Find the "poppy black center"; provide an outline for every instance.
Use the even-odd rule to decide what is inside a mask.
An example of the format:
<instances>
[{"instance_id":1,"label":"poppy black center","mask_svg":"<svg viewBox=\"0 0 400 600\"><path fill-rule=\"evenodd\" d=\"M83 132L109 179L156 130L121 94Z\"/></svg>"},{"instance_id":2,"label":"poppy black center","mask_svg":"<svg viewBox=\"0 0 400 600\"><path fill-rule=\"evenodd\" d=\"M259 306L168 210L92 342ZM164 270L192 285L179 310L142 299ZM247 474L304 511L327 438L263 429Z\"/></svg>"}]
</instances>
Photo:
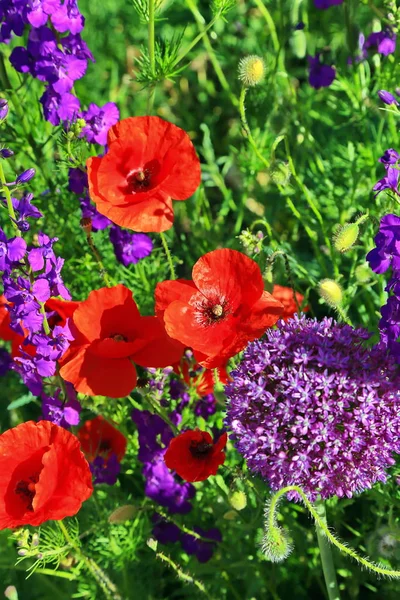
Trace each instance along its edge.
<instances>
[{"instance_id":1,"label":"poppy black center","mask_svg":"<svg viewBox=\"0 0 400 600\"><path fill-rule=\"evenodd\" d=\"M198 443L196 442L192 442L189 448L189 449L191 453L194 458L205 458L211 451L213 447L213 444L211 444L205 441L203 441Z\"/></svg>"},{"instance_id":2,"label":"poppy black center","mask_svg":"<svg viewBox=\"0 0 400 600\"><path fill-rule=\"evenodd\" d=\"M151 185L151 171L147 168L133 172L128 173L127 177L127 181L130 191L134 193L139 192L146 191Z\"/></svg>"},{"instance_id":3,"label":"poppy black center","mask_svg":"<svg viewBox=\"0 0 400 600\"><path fill-rule=\"evenodd\" d=\"M33 511L33 500L35 496L36 492L35 486L39 478L39 474L34 474L27 479L29 480L19 480L15 488L15 492L26 504L26 510Z\"/></svg>"},{"instance_id":4,"label":"poppy black center","mask_svg":"<svg viewBox=\"0 0 400 600\"><path fill-rule=\"evenodd\" d=\"M127 339L124 335L120 334L116 333L118 334L113 334L109 337L112 337L110 338L117 342L126 342L127 340Z\"/></svg>"},{"instance_id":5,"label":"poppy black center","mask_svg":"<svg viewBox=\"0 0 400 600\"><path fill-rule=\"evenodd\" d=\"M110 449L111 451L111 444L109 440L103 440L100 442L99 449L99 453L106 452L108 452Z\"/></svg>"}]
</instances>

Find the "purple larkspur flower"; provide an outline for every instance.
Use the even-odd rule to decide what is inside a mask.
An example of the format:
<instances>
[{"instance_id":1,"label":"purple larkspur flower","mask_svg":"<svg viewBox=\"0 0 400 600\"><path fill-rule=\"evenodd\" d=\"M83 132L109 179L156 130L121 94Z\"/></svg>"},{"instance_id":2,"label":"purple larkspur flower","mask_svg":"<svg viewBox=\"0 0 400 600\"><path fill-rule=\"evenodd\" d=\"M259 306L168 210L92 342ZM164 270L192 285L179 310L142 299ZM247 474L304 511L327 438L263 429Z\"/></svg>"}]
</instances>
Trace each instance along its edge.
<instances>
[{"instance_id":1,"label":"purple larkspur flower","mask_svg":"<svg viewBox=\"0 0 400 600\"><path fill-rule=\"evenodd\" d=\"M43 389L43 384L42 379L39 375L35 364L31 357L24 353L23 356L16 357L13 362L12 369L16 371L21 377L24 383L32 394L36 396L41 396Z\"/></svg>"},{"instance_id":2,"label":"purple larkspur flower","mask_svg":"<svg viewBox=\"0 0 400 600\"><path fill-rule=\"evenodd\" d=\"M391 267L400 272L400 217L393 214L389 214L382 217L378 234L374 238L376 247L367 254L366 259L369 263L372 270L377 273L383 273Z\"/></svg>"},{"instance_id":3,"label":"purple larkspur flower","mask_svg":"<svg viewBox=\"0 0 400 600\"><path fill-rule=\"evenodd\" d=\"M211 541L208 541L198 538L186 533L182 534L181 542L183 548L188 555L195 555L199 562L202 563L208 562L212 557L217 545L217 543L222 541L222 535L219 529L215 528L204 530L199 527L193 527L194 532Z\"/></svg>"},{"instance_id":4,"label":"purple larkspur flower","mask_svg":"<svg viewBox=\"0 0 400 600\"><path fill-rule=\"evenodd\" d=\"M371 335L364 329L355 329L326 318L320 322L303 316L279 322L276 329L268 330L264 339L249 344L239 365L231 374L233 381L226 386L228 405L226 423L230 430L237 449L244 457L250 470L262 474L274 491L293 484L301 487L312 502L318 497L349 497L371 487L375 482L387 480L386 469L394 463L393 453L400 453L400 377L395 361L378 346L370 348L364 343ZM296 493L290 496L298 500Z\"/></svg>"},{"instance_id":5,"label":"purple larkspur flower","mask_svg":"<svg viewBox=\"0 0 400 600\"><path fill-rule=\"evenodd\" d=\"M45 118L47 120L55 126L60 124L61 121L71 121L76 118L80 109L80 103L77 97L70 93L66 93L60 94L55 91L52 86L49 86L40 99L42 105Z\"/></svg>"},{"instance_id":6,"label":"purple larkspur flower","mask_svg":"<svg viewBox=\"0 0 400 600\"><path fill-rule=\"evenodd\" d=\"M69 31L73 34L79 34L83 29L85 20L78 8L76 0L64 0L64 2L51 16L51 21L56 31L63 33Z\"/></svg>"},{"instance_id":7,"label":"purple larkspur flower","mask_svg":"<svg viewBox=\"0 0 400 600\"><path fill-rule=\"evenodd\" d=\"M81 59L88 60L95 62L93 55L88 47L86 43L79 34L75 35L71 33L61 39L61 43L63 48L67 54L72 54Z\"/></svg>"},{"instance_id":8,"label":"purple larkspur flower","mask_svg":"<svg viewBox=\"0 0 400 600\"><path fill-rule=\"evenodd\" d=\"M7 100L3 98L0 98L0 121L1 121L5 120L8 114L9 110L9 106Z\"/></svg>"},{"instance_id":9,"label":"purple larkspur flower","mask_svg":"<svg viewBox=\"0 0 400 600\"><path fill-rule=\"evenodd\" d=\"M387 105L399 105L399 103L393 94L385 90L379 90L378 93L379 98Z\"/></svg>"},{"instance_id":10,"label":"purple larkspur flower","mask_svg":"<svg viewBox=\"0 0 400 600\"><path fill-rule=\"evenodd\" d=\"M67 388L69 396L67 402L63 403L59 397L60 395L60 390L57 390L53 397L42 394L42 414L44 419L62 427L67 428L78 425L80 420L81 405L77 399L76 394L71 386L72 390ZM73 396L70 396L71 392Z\"/></svg>"},{"instance_id":11,"label":"purple larkspur flower","mask_svg":"<svg viewBox=\"0 0 400 600\"><path fill-rule=\"evenodd\" d=\"M386 150L382 156L378 159L379 161L380 162L386 166L392 165L396 163L400 158L399 154L395 149L391 148L387 150Z\"/></svg>"},{"instance_id":12,"label":"purple larkspur flower","mask_svg":"<svg viewBox=\"0 0 400 600\"><path fill-rule=\"evenodd\" d=\"M34 28L38 28L43 26L46 24L49 17L53 12L59 8L60 4L60 0L30 0L27 8L26 17L28 21Z\"/></svg>"},{"instance_id":13,"label":"purple larkspur flower","mask_svg":"<svg viewBox=\"0 0 400 600\"><path fill-rule=\"evenodd\" d=\"M146 480L145 487L145 494L150 498L162 506L166 507L171 514L186 514L191 511L192 507L189 500L193 498L195 494L195 488L189 482L179 483L166 466L162 455L145 464L143 470L143 474Z\"/></svg>"},{"instance_id":14,"label":"purple larkspur flower","mask_svg":"<svg viewBox=\"0 0 400 600\"><path fill-rule=\"evenodd\" d=\"M56 49L52 54L46 55L36 62L35 67L37 77L51 84L55 92L62 95L71 91L75 81L83 77L86 71L87 65L86 60L80 59L73 55L67 55Z\"/></svg>"},{"instance_id":15,"label":"purple larkspur flower","mask_svg":"<svg viewBox=\"0 0 400 600\"><path fill-rule=\"evenodd\" d=\"M314 0L315 7L319 9L326 9L332 6L334 6L342 4L344 0Z\"/></svg>"},{"instance_id":16,"label":"purple larkspur flower","mask_svg":"<svg viewBox=\"0 0 400 600\"><path fill-rule=\"evenodd\" d=\"M368 49L372 47L376 47L378 52L383 55L386 56L395 52L396 48L396 34L389 29L385 29L385 30L378 32L373 33L369 35L365 43L365 48Z\"/></svg>"},{"instance_id":17,"label":"purple larkspur flower","mask_svg":"<svg viewBox=\"0 0 400 600\"><path fill-rule=\"evenodd\" d=\"M204 396L198 400L194 408L194 412L196 416L200 416L207 420L211 415L215 414L216 410L216 400L214 394L209 394Z\"/></svg>"},{"instance_id":18,"label":"purple larkspur flower","mask_svg":"<svg viewBox=\"0 0 400 600\"><path fill-rule=\"evenodd\" d=\"M375 198L380 193L385 190L390 190L397 195L400 196L400 194L398 190L399 178L400 173L399 169L390 165L385 165L386 171L386 175L375 184L373 188L375 192Z\"/></svg>"},{"instance_id":19,"label":"purple larkspur flower","mask_svg":"<svg viewBox=\"0 0 400 600\"><path fill-rule=\"evenodd\" d=\"M79 168L70 168L68 174L68 189L72 192L76 194L83 194L88 187L88 179L86 171Z\"/></svg>"},{"instance_id":20,"label":"purple larkspur flower","mask_svg":"<svg viewBox=\"0 0 400 600\"><path fill-rule=\"evenodd\" d=\"M0 7L0 17L3 22L0 28L0 42L7 43L10 41L13 33L18 36L22 36L25 28L25 0L3 0Z\"/></svg>"},{"instance_id":21,"label":"purple larkspur flower","mask_svg":"<svg viewBox=\"0 0 400 600\"><path fill-rule=\"evenodd\" d=\"M162 518L159 514L155 513L152 517L152 521L155 523L152 530L152 534L160 543L165 544L178 542L181 538L181 531L178 526L173 523L169 522Z\"/></svg>"},{"instance_id":22,"label":"purple larkspur flower","mask_svg":"<svg viewBox=\"0 0 400 600\"><path fill-rule=\"evenodd\" d=\"M107 458L98 455L89 465L93 476L93 484L101 484L114 485L117 481L121 468L118 458L114 452Z\"/></svg>"},{"instance_id":23,"label":"purple larkspur flower","mask_svg":"<svg viewBox=\"0 0 400 600\"><path fill-rule=\"evenodd\" d=\"M0 227L0 272L9 272L12 268L14 263L19 262L25 255L27 247L26 242L20 237L16 237L8 239L3 230Z\"/></svg>"},{"instance_id":24,"label":"purple larkspur flower","mask_svg":"<svg viewBox=\"0 0 400 600\"><path fill-rule=\"evenodd\" d=\"M138 263L142 259L151 254L153 247L153 243L150 237L143 233L133 233L123 229L115 225L110 230L110 241L112 242L117 260L125 266Z\"/></svg>"},{"instance_id":25,"label":"purple larkspur flower","mask_svg":"<svg viewBox=\"0 0 400 600\"><path fill-rule=\"evenodd\" d=\"M87 219L91 219L92 225L92 231L97 232L95 231L103 230L110 226L113 222L105 216L98 212L95 206L91 201L89 196L86 196L79 199L82 213L82 218Z\"/></svg>"},{"instance_id":26,"label":"purple larkspur flower","mask_svg":"<svg viewBox=\"0 0 400 600\"><path fill-rule=\"evenodd\" d=\"M4 348L0 347L0 377L4 376L10 369L13 361L12 360L11 356L8 351Z\"/></svg>"},{"instance_id":27,"label":"purple larkspur flower","mask_svg":"<svg viewBox=\"0 0 400 600\"><path fill-rule=\"evenodd\" d=\"M101 107L100 107L95 104L90 104L88 110L82 112L81 117L86 121L86 126L82 129L81 136L86 138L89 143L97 143L101 145L106 145L107 141L107 134L110 127L117 123L119 119L119 111L117 106L114 103L110 102Z\"/></svg>"},{"instance_id":28,"label":"purple larkspur flower","mask_svg":"<svg viewBox=\"0 0 400 600\"><path fill-rule=\"evenodd\" d=\"M36 356L40 356L54 361L60 359L69 347L70 343L74 338L71 332L68 323L64 326L55 326L50 335L42 334L34 334L32 338L32 344L36 346L37 349Z\"/></svg>"},{"instance_id":29,"label":"purple larkspur flower","mask_svg":"<svg viewBox=\"0 0 400 600\"><path fill-rule=\"evenodd\" d=\"M28 259L32 269L35 273L35 271L43 270L48 263L48 261L55 262L56 258L55 254L53 250L53 244L58 241L58 238L51 238L42 232L38 234L38 246L30 250L28 254Z\"/></svg>"},{"instance_id":30,"label":"purple larkspur flower","mask_svg":"<svg viewBox=\"0 0 400 600\"><path fill-rule=\"evenodd\" d=\"M309 81L310 85L316 89L319 89L323 87L329 87L334 80L336 75L336 71L334 67L320 63L320 53L316 53L315 57L307 56L309 68Z\"/></svg>"},{"instance_id":31,"label":"purple larkspur flower","mask_svg":"<svg viewBox=\"0 0 400 600\"><path fill-rule=\"evenodd\" d=\"M43 214L32 204L33 194L31 193L25 193L21 199L12 198L12 203L15 210L18 214L15 222L19 229L24 232L30 230L30 225L27 220L29 218L33 218L37 219L43 217Z\"/></svg>"}]
</instances>

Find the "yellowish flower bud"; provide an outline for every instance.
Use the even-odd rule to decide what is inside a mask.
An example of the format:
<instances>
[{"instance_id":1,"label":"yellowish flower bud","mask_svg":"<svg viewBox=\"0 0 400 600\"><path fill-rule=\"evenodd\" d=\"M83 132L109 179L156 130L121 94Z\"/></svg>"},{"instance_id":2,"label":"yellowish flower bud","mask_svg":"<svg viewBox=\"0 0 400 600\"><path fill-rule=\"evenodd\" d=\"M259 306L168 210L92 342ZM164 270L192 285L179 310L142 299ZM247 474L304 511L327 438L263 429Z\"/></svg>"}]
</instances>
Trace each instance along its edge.
<instances>
[{"instance_id":1,"label":"yellowish flower bud","mask_svg":"<svg viewBox=\"0 0 400 600\"><path fill-rule=\"evenodd\" d=\"M355 275L358 283L366 283L370 281L371 279L371 270L370 266L366 263L361 265L360 266L359 264L355 270Z\"/></svg>"},{"instance_id":2,"label":"yellowish flower bud","mask_svg":"<svg viewBox=\"0 0 400 600\"><path fill-rule=\"evenodd\" d=\"M333 280L329 279L325 279L319 282L319 292L320 296L324 299L327 304L333 307L341 306L343 299L343 292L341 287L338 283Z\"/></svg>"},{"instance_id":3,"label":"yellowish flower bud","mask_svg":"<svg viewBox=\"0 0 400 600\"><path fill-rule=\"evenodd\" d=\"M262 82L265 76L266 71L266 67L263 59L256 55L251 55L240 60L239 66L239 79L246 87L250 87L255 86Z\"/></svg>"},{"instance_id":4,"label":"yellowish flower bud","mask_svg":"<svg viewBox=\"0 0 400 600\"><path fill-rule=\"evenodd\" d=\"M247 503L247 499L246 495L243 491L237 490L236 489L229 497L229 502L233 508L237 511L241 511L242 510L246 507Z\"/></svg>"},{"instance_id":5,"label":"yellowish flower bud","mask_svg":"<svg viewBox=\"0 0 400 600\"><path fill-rule=\"evenodd\" d=\"M354 245L358 238L359 234L359 226L355 223L351 223L345 225L338 230L334 237L334 245L336 250L342 253L347 251Z\"/></svg>"}]
</instances>

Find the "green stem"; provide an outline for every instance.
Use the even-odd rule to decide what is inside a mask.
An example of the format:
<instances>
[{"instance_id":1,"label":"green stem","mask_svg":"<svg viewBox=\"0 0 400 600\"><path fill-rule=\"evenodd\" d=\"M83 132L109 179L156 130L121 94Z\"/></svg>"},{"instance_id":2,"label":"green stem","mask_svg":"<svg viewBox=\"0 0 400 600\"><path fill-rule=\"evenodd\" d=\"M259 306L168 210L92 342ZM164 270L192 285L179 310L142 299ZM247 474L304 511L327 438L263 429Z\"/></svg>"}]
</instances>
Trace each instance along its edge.
<instances>
[{"instance_id":1,"label":"green stem","mask_svg":"<svg viewBox=\"0 0 400 600\"><path fill-rule=\"evenodd\" d=\"M243 85L241 92L239 100L239 110L242 124L243 128L252 147L255 153L265 166L267 168L269 168L269 163L263 156L259 150L257 144L254 139L247 121L246 115L245 100L248 88Z\"/></svg>"},{"instance_id":2,"label":"green stem","mask_svg":"<svg viewBox=\"0 0 400 600\"><path fill-rule=\"evenodd\" d=\"M160 236L166 256L169 266L171 275L171 279L174 280L176 279L176 275L174 266L172 258L172 255L168 246L167 240L164 233L160 231Z\"/></svg>"},{"instance_id":3,"label":"green stem","mask_svg":"<svg viewBox=\"0 0 400 600\"><path fill-rule=\"evenodd\" d=\"M280 46L278 37L274 21L271 15L261 0L255 0L255 3L265 20L270 31L271 37L275 52L279 52Z\"/></svg>"},{"instance_id":4,"label":"green stem","mask_svg":"<svg viewBox=\"0 0 400 600\"><path fill-rule=\"evenodd\" d=\"M204 36L203 42L207 51L217 77L222 87L228 94L234 106L238 106L238 101L236 97L232 92L229 84L211 44L210 39L205 29L205 20L197 8L196 3L192 0L185 0L195 19L200 31Z\"/></svg>"},{"instance_id":5,"label":"green stem","mask_svg":"<svg viewBox=\"0 0 400 600\"><path fill-rule=\"evenodd\" d=\"M148 45L149 57L151 70L153 77L155 74L155 0L148 0L149 3L148 6L149 13L148 18ZM147 114L151 114L153 108L155 92L155 85L151 85L148 92L147 107Z\"/></svg>"},{"instance_id":6,"label":"green stem","mask_svg":"<svg viewBox=\"0 0 400 600\"><path fill-rule=\"evenodd\" d=\"M355 560L355 561L369 570L380 575L398 579L400 578L400 570L395 570L386 568L378 564L375 564L366 558L361 556L353 549L347 546L338 539L332 533L313 505L300 487L293 485L291 486L286 486L275 493L271 501L271 512L273 507L275 508L280 497L290 492L296 492L302 499L306 507L309 511L323 534L332 544L338 548L340 552L349 556Z\"/></svg>"},{"instance_id":7,"label":"green stem","mask_svg":"<svg viewBox=\"0 0 400 600\"><path fill-rule=\"evenodd\" d=\"M207 33L213 26L219 17L218 13L210 22L192 41L178 56L172 65L174 66L178 65L185 57L197 44L202 38L204 38Z\"/></svg>"},{"instance_id":8,"label":"green stem","mask_svg":"<svg viewBox=\"0 0 400 600\"><path fill-rule=\"evenodd\" d=\"M16 223L16 216L12 202L11 194L9 188L8 188L3 168L1 161L0 162L0 176L1 190L4 194L6 199L8 213L12 222L13 226L15 230L16 236L22 237L21 231L19 229Z\"/></svg>"},{"instance_id":9,"label":"green stem","mask_svg":"<svg viewBox=\"0 0 400 600\"><path fill-rule=\"evenodd\" d=\"M321 559L325 582L329 600L340 600L340 595L333 558L331 547L320 526L316 521L316 530ZM325 505L322 500L317 503L315 508L324 524L327 529L327 523Z\"/></svg>"},{"instance_id":10,"label":"green stem","mask_svg":"<svg viewBox=\"0 0 400 600\"><path fill-rule=\"evenodd\" d=\"M96 582L103 591L108 600L113 600L117 599L122 600L118 593L113 595L110 592L116 590L114 585L102 571L98 565L93 560L88 558L82 551L78 544L72 539L66 527L62 521L57 521L59 527L68 543L85 565L88 570L92 575Z\"/></svg>"},{"instance_id":11,"label":"green stem","mask_svg":"<svg viewBox=\"0 0 400 600\"><path fill-rule=\"evenodd\" d=\"M90 231L85 235L87 235L87 241L90 248L99 267L99 271L101 276L104 280L107 287L111 287L112 285L111 281L105 268L102 262L101 257L95 245L92 237Z\"/></svg>"}]
</instances>

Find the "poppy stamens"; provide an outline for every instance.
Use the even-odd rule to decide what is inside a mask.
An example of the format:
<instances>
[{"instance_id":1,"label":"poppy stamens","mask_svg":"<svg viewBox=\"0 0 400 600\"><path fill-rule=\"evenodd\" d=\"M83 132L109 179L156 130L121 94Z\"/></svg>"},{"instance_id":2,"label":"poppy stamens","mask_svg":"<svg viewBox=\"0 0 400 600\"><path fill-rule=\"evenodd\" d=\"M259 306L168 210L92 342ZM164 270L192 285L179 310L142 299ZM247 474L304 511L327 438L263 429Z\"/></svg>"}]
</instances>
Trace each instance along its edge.
<instances>
[{"instance_id":1,"label":"poppy stamens","mask_svg":"<svg viewBox=\"0 0 400 600\"><path fill-rule=\"evenodd\" d=\"M189 448L189 449L191 453L194 458L204 458L209 454L213 447L213 444L205 441L202 441L198 443L196 442L192 442Z\"/></svg>"},{"instance_id":2,"label":"poppy stamens","mask_svg":"<svg viewBox=\"0 0 400 600\"><path fill-rule=\"evenodd\" d=\"M35 486L39 478L39 473L29 477L29 480L20 480L17 484L15 488L15 493L23 499L26 503L26 510L33 511L33 500L35 496L36 492Z\"/></svg>"},{"instance_id":3,"label":"poppy stamens","mask_svg":"<svg viewBox=\"0 0 400 600\"><path fill-rule=\"evenodd\" d=\"M114 334L110 336L111 338L112 339L117 342L127 342L127 338L124 335L120 334Z\"/></svg>"}]
</instances>

